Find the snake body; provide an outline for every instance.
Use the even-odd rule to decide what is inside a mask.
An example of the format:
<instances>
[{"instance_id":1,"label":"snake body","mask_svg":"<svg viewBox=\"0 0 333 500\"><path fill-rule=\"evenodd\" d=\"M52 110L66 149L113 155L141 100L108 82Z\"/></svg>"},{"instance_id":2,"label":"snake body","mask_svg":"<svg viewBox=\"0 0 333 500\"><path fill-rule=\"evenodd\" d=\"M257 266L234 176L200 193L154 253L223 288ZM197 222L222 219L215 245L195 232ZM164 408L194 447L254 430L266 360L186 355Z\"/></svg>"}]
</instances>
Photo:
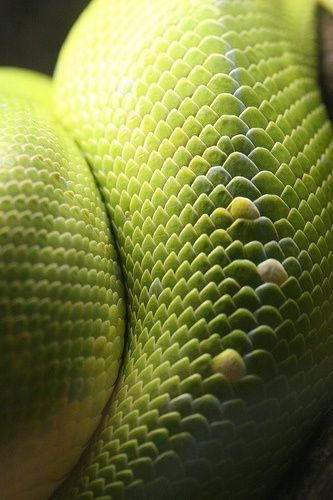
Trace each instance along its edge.
<instances>
[{"instance_id":1,"label":"snake body","mask_svg":"<svg viewBox=\"0 0 333 500\"><path fill-rule=\"evenodd\" d=\"M267 499L332 400L333 367L333 134L317 81L317 58L314 2L251 0L93 0L75 25L59 57L53 84L34 75L0 71L1 157L1 256L0 273L1 321L0 352L1 384L0 408L1 460L0 484L6 498L37 499L51 496L60 500ZM11 471L19 469L22 477L13 483Z\"/></svg>"}]
</instances>

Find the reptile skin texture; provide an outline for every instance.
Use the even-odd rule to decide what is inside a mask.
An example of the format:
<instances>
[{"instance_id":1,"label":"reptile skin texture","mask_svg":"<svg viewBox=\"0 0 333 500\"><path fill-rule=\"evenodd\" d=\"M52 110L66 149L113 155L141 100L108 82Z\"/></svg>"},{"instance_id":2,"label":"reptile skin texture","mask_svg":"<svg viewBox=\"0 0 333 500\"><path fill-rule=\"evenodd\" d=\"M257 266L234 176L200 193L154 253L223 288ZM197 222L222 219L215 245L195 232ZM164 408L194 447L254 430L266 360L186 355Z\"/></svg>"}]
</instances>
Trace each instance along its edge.
<instances>
[{"instance_id":1,"label":"reptile skin texture","mask_svg":"<svg viewBox=\"0 0 333 500\"><path fill-rule=\"evenodd\" d=\"M51 85L47 79L27 72L2 69L0 73L0 211L1 222L0 299L1 320L0 329L0 497L4 500L44 499L49 497L66 473L74 466L101 418L101 413L112 392L122 355L125 323L124 293L120 271L105 209L89 168L74 143L55 121L46 102L51 102Z\"/></svg>"},{"instance_id":2,"label":"reptile skin texture","mask_svg":"<svg viewBox=\"0 0 333 500\"><path fill-rule=\"evenodd\" d=\"M108 416L91 449L57 498L100 499L260 499L269 493L329 401L332 388L332 225L333 219L332 132L316 81L313 6L287 1L246 0L124 1L94 0L78 22L60 56L56 74L55 106L59 117L81 147L103 193L118 242L128 295L129 331L123 371Z\"/></svg>"},{"instance_id":3,"label":"reptile skin texture","mask_svg":"<svg viewBox=\"0 0 333 500\"><path fill-rule=\"evenodd\" d=\"M5 436L19 436L18 447L32 436L31 448L40 468L25 499L46 499L57 486L53 500L267 500L333 398L333 134L317 81L316 12L313 0L93 0L75 25L60 54L50 97L28 99L26 85L18 90L0 81L1 146L1 215L5 221L1 252L1 304L5 311L6 334L0 341L0 368L9 378L1 380L0 407L1 451ZM0 482L13 464L1 456ZM39 429L51 430L51 446ZM54 463L62 464L56 474L51 470Z\"/></svg>"}]
</instances>

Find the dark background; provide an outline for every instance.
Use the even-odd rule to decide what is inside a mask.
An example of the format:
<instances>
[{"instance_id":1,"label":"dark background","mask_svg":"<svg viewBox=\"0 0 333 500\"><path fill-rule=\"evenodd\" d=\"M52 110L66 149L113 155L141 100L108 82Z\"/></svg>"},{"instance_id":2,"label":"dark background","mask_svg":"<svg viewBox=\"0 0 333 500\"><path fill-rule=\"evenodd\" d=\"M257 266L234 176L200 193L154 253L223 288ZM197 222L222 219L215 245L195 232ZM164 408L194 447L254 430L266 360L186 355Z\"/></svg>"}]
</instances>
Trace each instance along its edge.
<instances>
[{"instance_id":1,"label":"dark background","mask_svg":"<svg viewBox=\"0 0 333 500\"><path fill-rule=\"evenodd\" d=\"M52 74L59 50L71 26L90 0L0 0L0 66L16 66L29 68Z\"/></svg>"}]
</instances>

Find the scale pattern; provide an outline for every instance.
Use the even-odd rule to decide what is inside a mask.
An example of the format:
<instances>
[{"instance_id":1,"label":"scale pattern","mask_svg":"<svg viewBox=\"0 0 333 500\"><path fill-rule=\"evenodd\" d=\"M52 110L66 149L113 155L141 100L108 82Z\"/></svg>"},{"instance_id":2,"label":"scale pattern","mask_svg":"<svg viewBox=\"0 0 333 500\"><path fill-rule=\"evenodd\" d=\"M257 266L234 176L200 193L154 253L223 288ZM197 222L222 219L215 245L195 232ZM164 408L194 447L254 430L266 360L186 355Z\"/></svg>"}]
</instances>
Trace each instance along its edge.
<instances>
[{"instance_id":1,"label":"scale pattern","mask_svg":"<svg viewBox=\"0 0 333 500\"><path fill-rule=\"evenodd\" d=\"M51 100L51 85L47 79L29 72L5 69L0 71L0 300L1 322L0 350L0 489L2 498L28 500L48 498L77 461L101 418L101 413L111 393L117 375L122 354L125 319L122 281L105 208L90 171L78 149L54 120L42 103Z\"/></svg>"},{"instance_id":2,"label":"scale pattern","mask_svg":"<svg viewBox=\"0 0 333 500\"><path fill-rule=\"evenodd\" d=\"M272 2L264 0L139 0L95 0L75 27L61 55L56 74L56 104L59 117L81 146L102 190L117 237L129 300L129 336L123 371L108 417L74 474L58 493L58 498L88 500L127 499L260 499L272 489L332 396L332 288L333 284L332 225L333 219L332 132L317 85L313 38L312 2L294 11L291 0Z\"/></svg>"}]
</instances>

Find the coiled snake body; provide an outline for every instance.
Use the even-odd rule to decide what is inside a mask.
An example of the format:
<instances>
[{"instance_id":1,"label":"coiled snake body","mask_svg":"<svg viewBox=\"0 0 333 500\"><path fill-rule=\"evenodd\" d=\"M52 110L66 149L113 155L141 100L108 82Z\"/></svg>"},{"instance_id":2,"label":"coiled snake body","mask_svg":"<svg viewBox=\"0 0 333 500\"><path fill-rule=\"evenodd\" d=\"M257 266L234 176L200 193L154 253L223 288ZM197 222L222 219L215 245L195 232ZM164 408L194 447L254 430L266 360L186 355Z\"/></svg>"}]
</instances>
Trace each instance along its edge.
<instances>
[{"instance_id":1,"label":"coiled snake body","mask_svg":"<svg viewBox=\"0 0 333 500\"><path fill-rule=\"evenodd\" d=\"M6 499L126 499L261 499L269 495L332 400L333 368L333 233L333 134L317 81L317 56L314 3L288 0L93 0L73 29L61 53L53 84L39 75L7 68L0 71L0 207L1 219L0 300L1 304L0 367L0 497Z\"/></svg>"}]
</instances>

